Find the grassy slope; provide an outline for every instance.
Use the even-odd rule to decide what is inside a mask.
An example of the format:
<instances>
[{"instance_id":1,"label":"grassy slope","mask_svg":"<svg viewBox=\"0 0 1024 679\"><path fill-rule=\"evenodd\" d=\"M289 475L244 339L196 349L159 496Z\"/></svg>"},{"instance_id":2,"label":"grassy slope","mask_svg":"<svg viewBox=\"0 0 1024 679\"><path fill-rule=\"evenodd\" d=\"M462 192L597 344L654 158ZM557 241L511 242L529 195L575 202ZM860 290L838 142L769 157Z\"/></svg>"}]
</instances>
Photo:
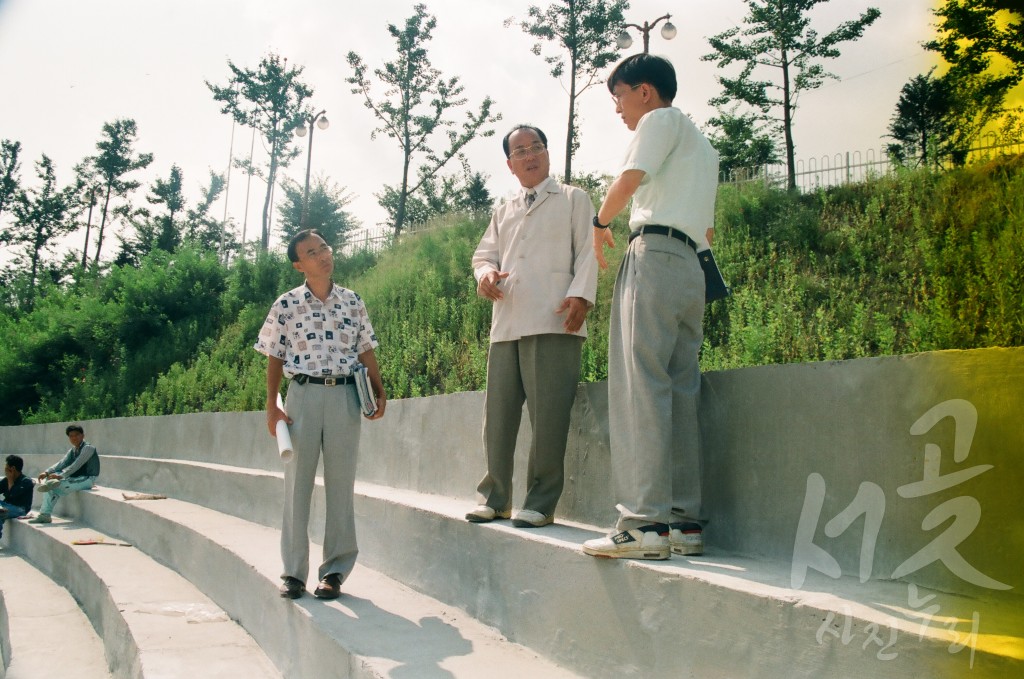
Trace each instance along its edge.
<instances>
[{"instance_id":1,"label":"grassy slope","mask_svg":"<svg viewBox=\"0 0 1024 679\"><path fill-rule=\"evenodd\" d=\"M715 303L707 312L703 368L720 369L770 363L840 359L941 349L1024 345L1024 159L1019 158L937 175L920 171L801 197L759 186L721 188L718 201L716 254L735 293L729 301ZM381 256L373 268L350 275L342 271L338 282L359 292L366 301L381 344L378 352L391 399L483 388L490 306L477 298L468 263L485 223L470 221L410 238ZM206 344L191 363L175 366L158 380L156 387L138 398L130 414L257 409L263 408L264 361L250 348L270 300L253 301L216 341ZM618 222L610 270L601 275L598 304L589 319L590 338L585 345L583 375L588 382L605 379L609 296L624 242L624 224Z\"/></svg>"}]
</instances>

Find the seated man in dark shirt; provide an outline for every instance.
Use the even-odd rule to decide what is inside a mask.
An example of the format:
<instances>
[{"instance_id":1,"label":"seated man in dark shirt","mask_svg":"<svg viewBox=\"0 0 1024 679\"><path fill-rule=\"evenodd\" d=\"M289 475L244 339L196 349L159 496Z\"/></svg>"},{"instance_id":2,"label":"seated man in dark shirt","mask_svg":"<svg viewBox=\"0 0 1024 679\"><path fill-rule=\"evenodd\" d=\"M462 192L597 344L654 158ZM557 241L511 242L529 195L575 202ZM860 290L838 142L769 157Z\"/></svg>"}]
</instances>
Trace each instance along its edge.
<instances>
[{"instance_id":1,"label":"seated man in dark shirt","mask_svg":"<svg viewBox=\"0 0 1024 679\"><path fill-rule=\"evenodd\" d=\"M15 455L8 455L5 462L4 473L4 478L0 480L0 524L0 537L2 537L3 524L7 519L16 518L26 515L30 510L33 498L34 485L31 479L22 473L24 463L22 457Z\"/></svg>"}]
</instances>

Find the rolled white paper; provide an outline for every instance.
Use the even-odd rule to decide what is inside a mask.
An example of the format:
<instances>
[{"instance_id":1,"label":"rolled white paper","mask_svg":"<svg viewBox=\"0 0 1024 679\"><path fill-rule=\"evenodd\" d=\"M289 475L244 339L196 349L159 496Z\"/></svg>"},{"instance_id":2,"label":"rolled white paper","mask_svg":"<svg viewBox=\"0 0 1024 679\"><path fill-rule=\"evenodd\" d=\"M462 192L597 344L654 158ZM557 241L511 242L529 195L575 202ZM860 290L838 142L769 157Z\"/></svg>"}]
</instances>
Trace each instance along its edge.
<instances>
[{"instance_id":1,"label":"rolled white paper","mask_svg":"<svg viewBox=\"0 0 1024 679\"><path fill-rule=\"evenodd\" d=\"M276 426L276 437L280 456L282 460L287 461L292 457L293 453L292 443L286 421L282 419L277 421ZM280 394L277 394L277 406L284 411L284 404Z\"/></svg>"}]
</instances>

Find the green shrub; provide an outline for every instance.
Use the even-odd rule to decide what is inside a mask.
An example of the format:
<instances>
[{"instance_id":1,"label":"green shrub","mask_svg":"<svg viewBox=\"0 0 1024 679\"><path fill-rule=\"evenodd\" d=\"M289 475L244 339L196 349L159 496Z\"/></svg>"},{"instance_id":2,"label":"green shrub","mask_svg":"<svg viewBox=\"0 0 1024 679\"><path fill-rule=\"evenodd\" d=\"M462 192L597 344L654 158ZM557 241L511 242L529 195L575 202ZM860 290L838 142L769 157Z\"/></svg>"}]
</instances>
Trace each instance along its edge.
<instances>
[{"instance_id":1,"label":"green shrub","mask_svg":"<svg viewBox=\"0 0 1024 679\"><path fill-rule=\"evenodd\" d=\"M843 359L924 351L1024 345L1024 158L1016 157L944 173L916 170L802 196L756 184L719 188L714 252L735 295L707 308L701 363L705 371L777 363ZM0 341L11 349L0 354L0 424L115 416L264 408L266 360L251 348L272 300L303 280L282 255L262 255L254 261L238 260L227 270L212 257L184 250L172 256L156 252L137 268L114 268L107 276L83 276L71 288L47 287L32 310L0 313ZM484 388L491 304L477 297L469 261L487 222L468 218L451 226L408 236L380 255L363 252L336 259L335 280L363 296L381 344L377 352L390 399ZM599 277L597 304L588 317L589 336L583 351L582 380L606 379L609 307L615 272L626 245L624 216L612 225L618 247L608 253L610 268Z\"/></svg>"}]
</instances>

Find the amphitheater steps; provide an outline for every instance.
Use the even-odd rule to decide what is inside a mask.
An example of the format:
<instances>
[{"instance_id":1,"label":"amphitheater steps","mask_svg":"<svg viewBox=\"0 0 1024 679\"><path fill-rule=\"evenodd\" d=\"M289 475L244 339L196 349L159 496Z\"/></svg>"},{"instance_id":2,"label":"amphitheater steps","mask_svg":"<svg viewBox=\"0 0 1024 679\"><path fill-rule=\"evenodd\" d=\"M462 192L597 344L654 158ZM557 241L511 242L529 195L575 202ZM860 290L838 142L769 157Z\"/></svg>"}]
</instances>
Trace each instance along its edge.
<instances>
[{"instance_id":1,"label":"amphitheater steps","mask_svg":"<svg viewBox=\"0 0 1024 679\"><path fill-rule=\"evenodd\" d=\"M360 539L360 563L496 628L504 637L588 677L759 677L884 676L889 677L954 676L962 670L977 678L1013 676L1024 668L1024 658L1000 640L1014 637L1024 625L1024 611L1005 602L978 601L951 593L918 589L912 595L906 583L845 577L833 579L812 571L802 589L791 588L789 565L744 556L717 554L658 562L600 560L582 555L581 544L602 532L596 527L562 521L539 530L516 529L504 521L481 526L464 521L468 501L357 482L356 512ZM276 525L282 500L280 474L198 462L112 456L104 459L106 481L210 505L265 525ZM910 606L911 597L942 607L927 626ZM316 486L311 533L322 533L323 489ZM982 634L965 646L974 613L980 617Z\"/></svg>"},{"instance_id":2,"label":"amphitheater steps","mask_svg":"<svg viewBox=\"0 0 1024 679\"><path fill-rule=\"evenodd\" d=\"M242 676L263 679L278 679L282 676L243 629L186 579L136 548L96 527L55 516L52 524L36 526L21 522L12 527L12 547L53 581L65 585L101 638L111 675L121 678ZM62 647L57 621L48 620L41 623L49 628L49 652ZM37 676L60 676L64 673L51 666L49 673ZM12 657L17 657L22 650L12 642ZM97 541L99 544L73 544L82 541ZM66 669L62 658L52 659Z\"/></svg>"},{"instance_id":3,"label":"amphitheater steps","mask_svg":"<svg viewBox=\"0 0 1024 679\"><path fill-rule=\"evenodd\" d=\"M1024 625L1024 611L1010 599L983 602L952 593L919 589L911 593L906 583L877 580L861 583L850 577L832 579L812 571L802 589L791 588L789 565L749 557L715 553L699 558L674 557L664 562L610 561L583 556L582 542L601 533L598 527L561 521L539 530L516 529L504 521L482 526L464 522L468 501L357 482L356 512L360 539L360 565L350 581L355 588L363 573L384 576L428 597L455 617L472 619L525 652L587 677L841 677L880 676L911 679L969 675L981 679L1015 676L1024 670L1024 657L1012 642ZM251 583L254 592L276 582L279 566L276 542L282 495L280 473L202 462L123 456L104 456L104 483L169 496L229 514L268 532L262 552L241 559L259 566L260 577ZM296 667L285 641L252 635L288 676L316 677L315 665ZM209 555L220 545L243 552L232 530L222 531L220 520L196 530L212 543ZM351 646L354 676L379 676L381 664L362 664L366 646ZM323 487L317 483L310 530L315 541L323 534ZM911 598L943 605L926 623L910 605ZM324 630L316 625L293 632L308 644ZM326 638L313 654L329 655L340 642ZM351 604L375 604L381 594L371 589ZM490 666L473 648L464 667ZM178 530L172 525L152 526L146 533L158 536ZM968 639L972 615L980 615L980 634ZM226 601L213 597L249 629L254 629ZM201 573L181 571L207 593Z\"/></svg>"},{"instance_id":4,"label":"amphitheater steps","mask_svg":"<svg viewBox=\"0 0 1024 679\"><path fill-rule=\"evenodd\" d=\"M123 537L191 581L246 629L285 677L478 677L486 667L486 677L497 679L531 676L556 678L577 676L508 639L457 608L445 605L360 564L343 585L343 597L329 603L308 595L294 601L278 597L280 567L278 530L178 499L124 501L122 491L105 487L67 497L69 511L82 522ZM318 563L319 545L311 546L311 563Z\"/></svg>"},{"instance_id":5,"label":"amphitheater steps","mask_svg":"<svg viewBox=\"0 0 1024 679\"><path fill-rule=\"evenodd\" d=\"M5 548L0 553L0 591L6 611L0 633L4 638L2 645L7 666L5 679L47 679L55 675L52 654L56 644L60 646L60 662L63 666L75 668L75 676L80 679L111 679L104 653L103 644L87 617L67 590L49 578L24 558Z\"/></svg>"}]
</instances>

